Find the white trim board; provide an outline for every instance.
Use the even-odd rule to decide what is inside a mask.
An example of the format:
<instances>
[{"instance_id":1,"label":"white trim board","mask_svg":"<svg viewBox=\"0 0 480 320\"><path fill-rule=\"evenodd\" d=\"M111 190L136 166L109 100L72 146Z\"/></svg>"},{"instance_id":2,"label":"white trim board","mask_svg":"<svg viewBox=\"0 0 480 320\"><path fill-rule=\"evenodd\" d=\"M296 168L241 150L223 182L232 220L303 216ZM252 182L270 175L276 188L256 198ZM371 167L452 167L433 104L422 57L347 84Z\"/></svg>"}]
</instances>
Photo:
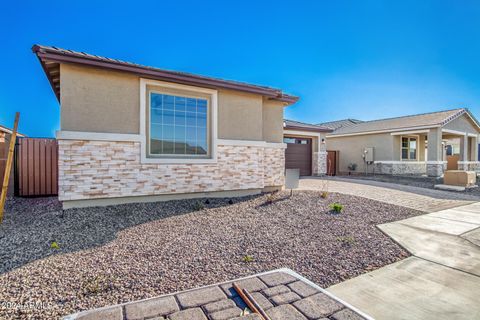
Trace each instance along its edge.
<instances>
[{"instance_id":1,"label":"white trim board","mask_svg":"<svg viewBox=\"0 0 480 320\"><path fill-rule=\"evenodd\" d=\"M476 137L479 135L477 134L471 133L454 130L448 129L442 129L442 133L447 133L462 136Z\"/></svg>"},{"instance_id":2,"label":"white trim board","mask_svg":"<svg viewBox=\"0 0 480 320\"><path fill-rule=\"evenodd\" d=\"M427 133L430 131L428 130L415 130L411 131L403 131L397 132L393 132L390 134L394 136L399 135L412 135L422 133Z\"/></svg>"},{"instance_id":3,"label":"white trim board","mask_svg":"<svg viewBox=\"0 0 480 320\"><path fill-rule=\"evenodd\" d=\"M287 147L285 143L275 143L263 141L245 140L240 140L222 139L218 139L217 141L218 145L225 145L242 146L263 147L284 149Z\"/></svg>"},{"instance_id":4,"label":"white trim board","mask_svg":"<svg viewBox=\"0 0 480 320\"><path fill-rule=\"evenodd\" d=\"M94 141L131 142L140 142L142 137L138 134L131 134L109 133L90 132L70 131L56 131L56 140L90 140Z\"/></svg>"},{"instance_id":5,"label":"white trim board","mask_svg":"<svg viewBox=\"0 0 480 320\"><path fill-rule=\"evenodd\" d=\"M427 126L411 127L395 129L389 129L381 130L369 131L353 133L340 134L328 135L325 137L330 138L343 137L350 136L365 135L383 133L393 133L397 132L410 131L424 129L431 129L440 127L440 125L434 125L432 126Z\"/></svg>"}]
</instances>

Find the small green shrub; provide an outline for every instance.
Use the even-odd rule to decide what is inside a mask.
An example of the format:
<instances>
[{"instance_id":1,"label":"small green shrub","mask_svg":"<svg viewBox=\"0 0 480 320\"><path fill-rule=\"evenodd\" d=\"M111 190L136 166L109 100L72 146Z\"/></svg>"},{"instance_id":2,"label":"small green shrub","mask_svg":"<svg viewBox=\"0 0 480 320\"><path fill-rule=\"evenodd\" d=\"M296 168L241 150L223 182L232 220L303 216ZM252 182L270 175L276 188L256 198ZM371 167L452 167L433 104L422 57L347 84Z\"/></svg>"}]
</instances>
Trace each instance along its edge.
<instances>
[{"instance_id":1,"label":"small green shrub","mask_svg":"<svg viewBox=\"0 0 480 320\"><path fill-rule=\"evenodd\" d=\"M59 244L55 241L51 243L50 248L53 249L60 249L60 248Z\"/></svg>"},{"instance_id":2,"label":"small green shrub","mask_svg":"<svg viewBox=\"0 0 480 320\"><path fill-rule=\"evenodd\" d=\"M83 295L92 295L108 291L113 289L116 278L111 276L98 275L93 277L89 278L81 284L81 287Z\"/></svg>"},{"instance_id":3,"label":"small green shrub","mask_svg":"<svg viewBox=\"0 0 480 320\"><path fill-rule=\"evenodd\" d=\"M357 167L357 164L355 163L350 163L347 168L352 171L355 171Z\"/></svg>"},{"instance_id":4,"label":"small green shrub","mask_svg":"<svg viewBox=\"0 0 480 320\"><path fill-rule=\"evenodd\" d=\"M245 255L242 260L244 261L242 262L249 263L254 261L254 257L249 255Z\"/></svg>"},{"instance_id":5,"label":"small green shrub","mask_svg":"<svg viewBox=\"0 0 480 320\"><path fill-rule=\"evenodd\" d=\"M200 202L196 202L193 207L194 210L196 211L200 211L204 209L205 208L204 204Z\"/></svg>"},{"instance_id":6,"label":"small green shrub","mask_svg":"<svg viewBox=\"0 0 480 320\"><path fill-rule=\"evenodd\" d=\"M342 237L337 237L337 241L340 241L342 244L351 245L355 244L356 240L351 236L340 236Z\"/></svg>"},{"instance_id":7,"label":"small green shrub","mask_svg":"<svg viewBox=\"0 0 480 320\"><path fill-rule=\"evenodd\" d=\"M273 203L275 199L275 194L273 193L271 193L267 195L266 200L266 204L271 204Z\"/></svg>"},{"instance_id":8,"label":"small green shrub","mask_svg":"<svg viewBox=\"0 0 480 320\"><path fill-rule=\"evenodd\" d=\"M329 206L332 211L336 213L341 213L343 209L343 205L339 203L331 203L333 204L329 204L331 205Z\"/></svg>"}]
</instances>

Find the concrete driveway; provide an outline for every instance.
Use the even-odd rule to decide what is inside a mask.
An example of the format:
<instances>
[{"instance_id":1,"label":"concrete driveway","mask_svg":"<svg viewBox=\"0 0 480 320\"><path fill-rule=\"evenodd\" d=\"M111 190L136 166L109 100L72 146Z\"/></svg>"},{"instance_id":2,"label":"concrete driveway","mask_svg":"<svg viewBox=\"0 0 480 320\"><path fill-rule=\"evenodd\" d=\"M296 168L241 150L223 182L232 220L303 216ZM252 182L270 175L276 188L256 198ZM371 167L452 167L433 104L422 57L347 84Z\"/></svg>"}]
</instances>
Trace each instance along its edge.
<instances>
[{"instance_id":1,"label":"concrete driveway","mask_svg":"<svg viewBox=\"0 0 480 320\"><path fill-rule=\"evenodd\" d=\"M333 286L328 289L333 294L378 319L480 319L480 202L455 208L444 210L378 226L382 230L410 252L412 257Z\"/></svg>"}]
</instances>

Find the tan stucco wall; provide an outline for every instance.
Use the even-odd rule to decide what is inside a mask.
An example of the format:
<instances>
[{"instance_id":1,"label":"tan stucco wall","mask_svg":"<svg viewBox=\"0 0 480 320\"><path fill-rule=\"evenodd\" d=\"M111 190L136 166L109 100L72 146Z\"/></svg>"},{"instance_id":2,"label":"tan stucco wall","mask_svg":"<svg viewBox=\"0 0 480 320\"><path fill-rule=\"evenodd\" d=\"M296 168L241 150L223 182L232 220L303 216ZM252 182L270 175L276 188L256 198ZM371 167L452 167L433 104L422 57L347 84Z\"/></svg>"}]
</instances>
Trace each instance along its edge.
<instances>
[{"instance_id":1,"label":"tan stucco wall","mask_svg":"<svg viewBox=\"0 0 480 320\"><path fill-rule=\"evenodd\" d=\"M61 85L61 130L74 131L139 134L140 98L139 77L126 73L109 71L93 68L67 64L62 64L60 69ZM273 142L282 142L283 126L283 106L281 102L264 99L261 95L251 94L228 90L218 90L218 139L251 140Z\"/></svg>"},{"instance_id":2,"label":"tan stucco wall","mask_svg":"<svg viewBox=\"0 0 480 320\"><path fill-rule=\"evenodd\" d=\"M357 172L364 172L365 168L365 164L362 156L364 148L369 147L374 147L374 160L377 161L383 160L384 161L392 161L398 159L393 159L394 137L390 133L380 134L364 135L341 137L327 137L327 150L332 150L339 151L339 172L348 172L348 165L351 163L357 163Z\"/></svg>"},{"instance_id":3,"label":"tan stucco wall","mask_svg":"<svg viewBox=\"0 0 480 320\"><path fill-rule=\"evenodd\" d=\"M477 134L479 133L478 129L474 125L472 121L468 116L464 115L463 115L458 118L446 124L443 128L446 129L464 132L470 133Z\"/></svg>"},{"instance_id":4,"label":"tan stucco wall","mask_svg":"<svg viewBox=\"0 0 480 320\"><path fill-rule=\"evenodd\" d=\"M279 102L265 99L263 101L263 139L268 142L283 142L283 104Z\"/></svg>"},{"instance_id":5,"label":"tan stucco wall","mask_svg":"<svg viewBox=\"0 0 480 320\"><path fill-rule=\"evenodd\" d=\"M223 139L255 140L259 141L263 140L263 118L262 114L263 104L263 100L261 96L257 95L241 93L233 91L221 90L218 93L218 138Z\"/></svg>"},{"instance_id":6,"label":"tan stucco wall","mask_svg":"<svg viewBox=\"0 0 480 320\"><path fill-rule=\"evenodd\" d=\"M126 133L139 134L139 81L138 77L123 73L107 71L91 68L80 67L75 65L61 64L60 69L61 93L61 130L76 131L118 133Z\"/></svg>"}]
</instances>

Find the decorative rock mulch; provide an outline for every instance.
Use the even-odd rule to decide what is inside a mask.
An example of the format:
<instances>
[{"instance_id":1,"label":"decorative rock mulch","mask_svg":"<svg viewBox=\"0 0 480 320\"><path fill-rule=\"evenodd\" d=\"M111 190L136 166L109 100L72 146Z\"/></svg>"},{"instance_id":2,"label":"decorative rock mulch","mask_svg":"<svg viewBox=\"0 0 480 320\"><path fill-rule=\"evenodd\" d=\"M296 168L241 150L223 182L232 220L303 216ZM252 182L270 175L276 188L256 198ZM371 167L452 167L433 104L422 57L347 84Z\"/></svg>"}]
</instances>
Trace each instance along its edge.
<instances>
[{"instance_id":1,"label":"decorative rock mulch","mask_svg":"<svg viewBox=\"0 0 480 320\"><path fill-rule=\"evenodd\" d=\"M330 194L324 200L317 191L298 191L290 198L288 192L279 193L273 199L267 195L230 199L189 200L135 204L45 212L41 209L57 208L56 201L30 199L34 203L40 203L39 207L29 206L29 198L11 203L0 228L0 319L55 319L75 312L157 296L281 268L289 268L302 274L321 286L326 287L407 257L408 253L377 229L376 225L406 218L420 213L414 210L368 199L340 194ZM342 203L344 207L342 214L327 214L333 202ZM291 301L296 295L284 292L285 296L275 298L277 302ZM270 303L276 303L269 297Z\"/></svg>"},{"instance_id":2,"label":"decorative rock mulch","mask_svg":"<svg viewBox=\"0 0 480 320\"><path fill-rule=\"evenodd\" d=\"M141 320L145 319L166 320L262 320L259 315L251 313L244 302L233 288L231 284L235 283L250 292L256 301L272 320L294 320L325 319L329 318L335 320L362 320L369 317L354 310L351 306L347 306L320 288L309 283L297 274L290 270L278 270L225 283L144 300L83 312L65 317L65 320Z\"/></svg>"}]
</instances>

